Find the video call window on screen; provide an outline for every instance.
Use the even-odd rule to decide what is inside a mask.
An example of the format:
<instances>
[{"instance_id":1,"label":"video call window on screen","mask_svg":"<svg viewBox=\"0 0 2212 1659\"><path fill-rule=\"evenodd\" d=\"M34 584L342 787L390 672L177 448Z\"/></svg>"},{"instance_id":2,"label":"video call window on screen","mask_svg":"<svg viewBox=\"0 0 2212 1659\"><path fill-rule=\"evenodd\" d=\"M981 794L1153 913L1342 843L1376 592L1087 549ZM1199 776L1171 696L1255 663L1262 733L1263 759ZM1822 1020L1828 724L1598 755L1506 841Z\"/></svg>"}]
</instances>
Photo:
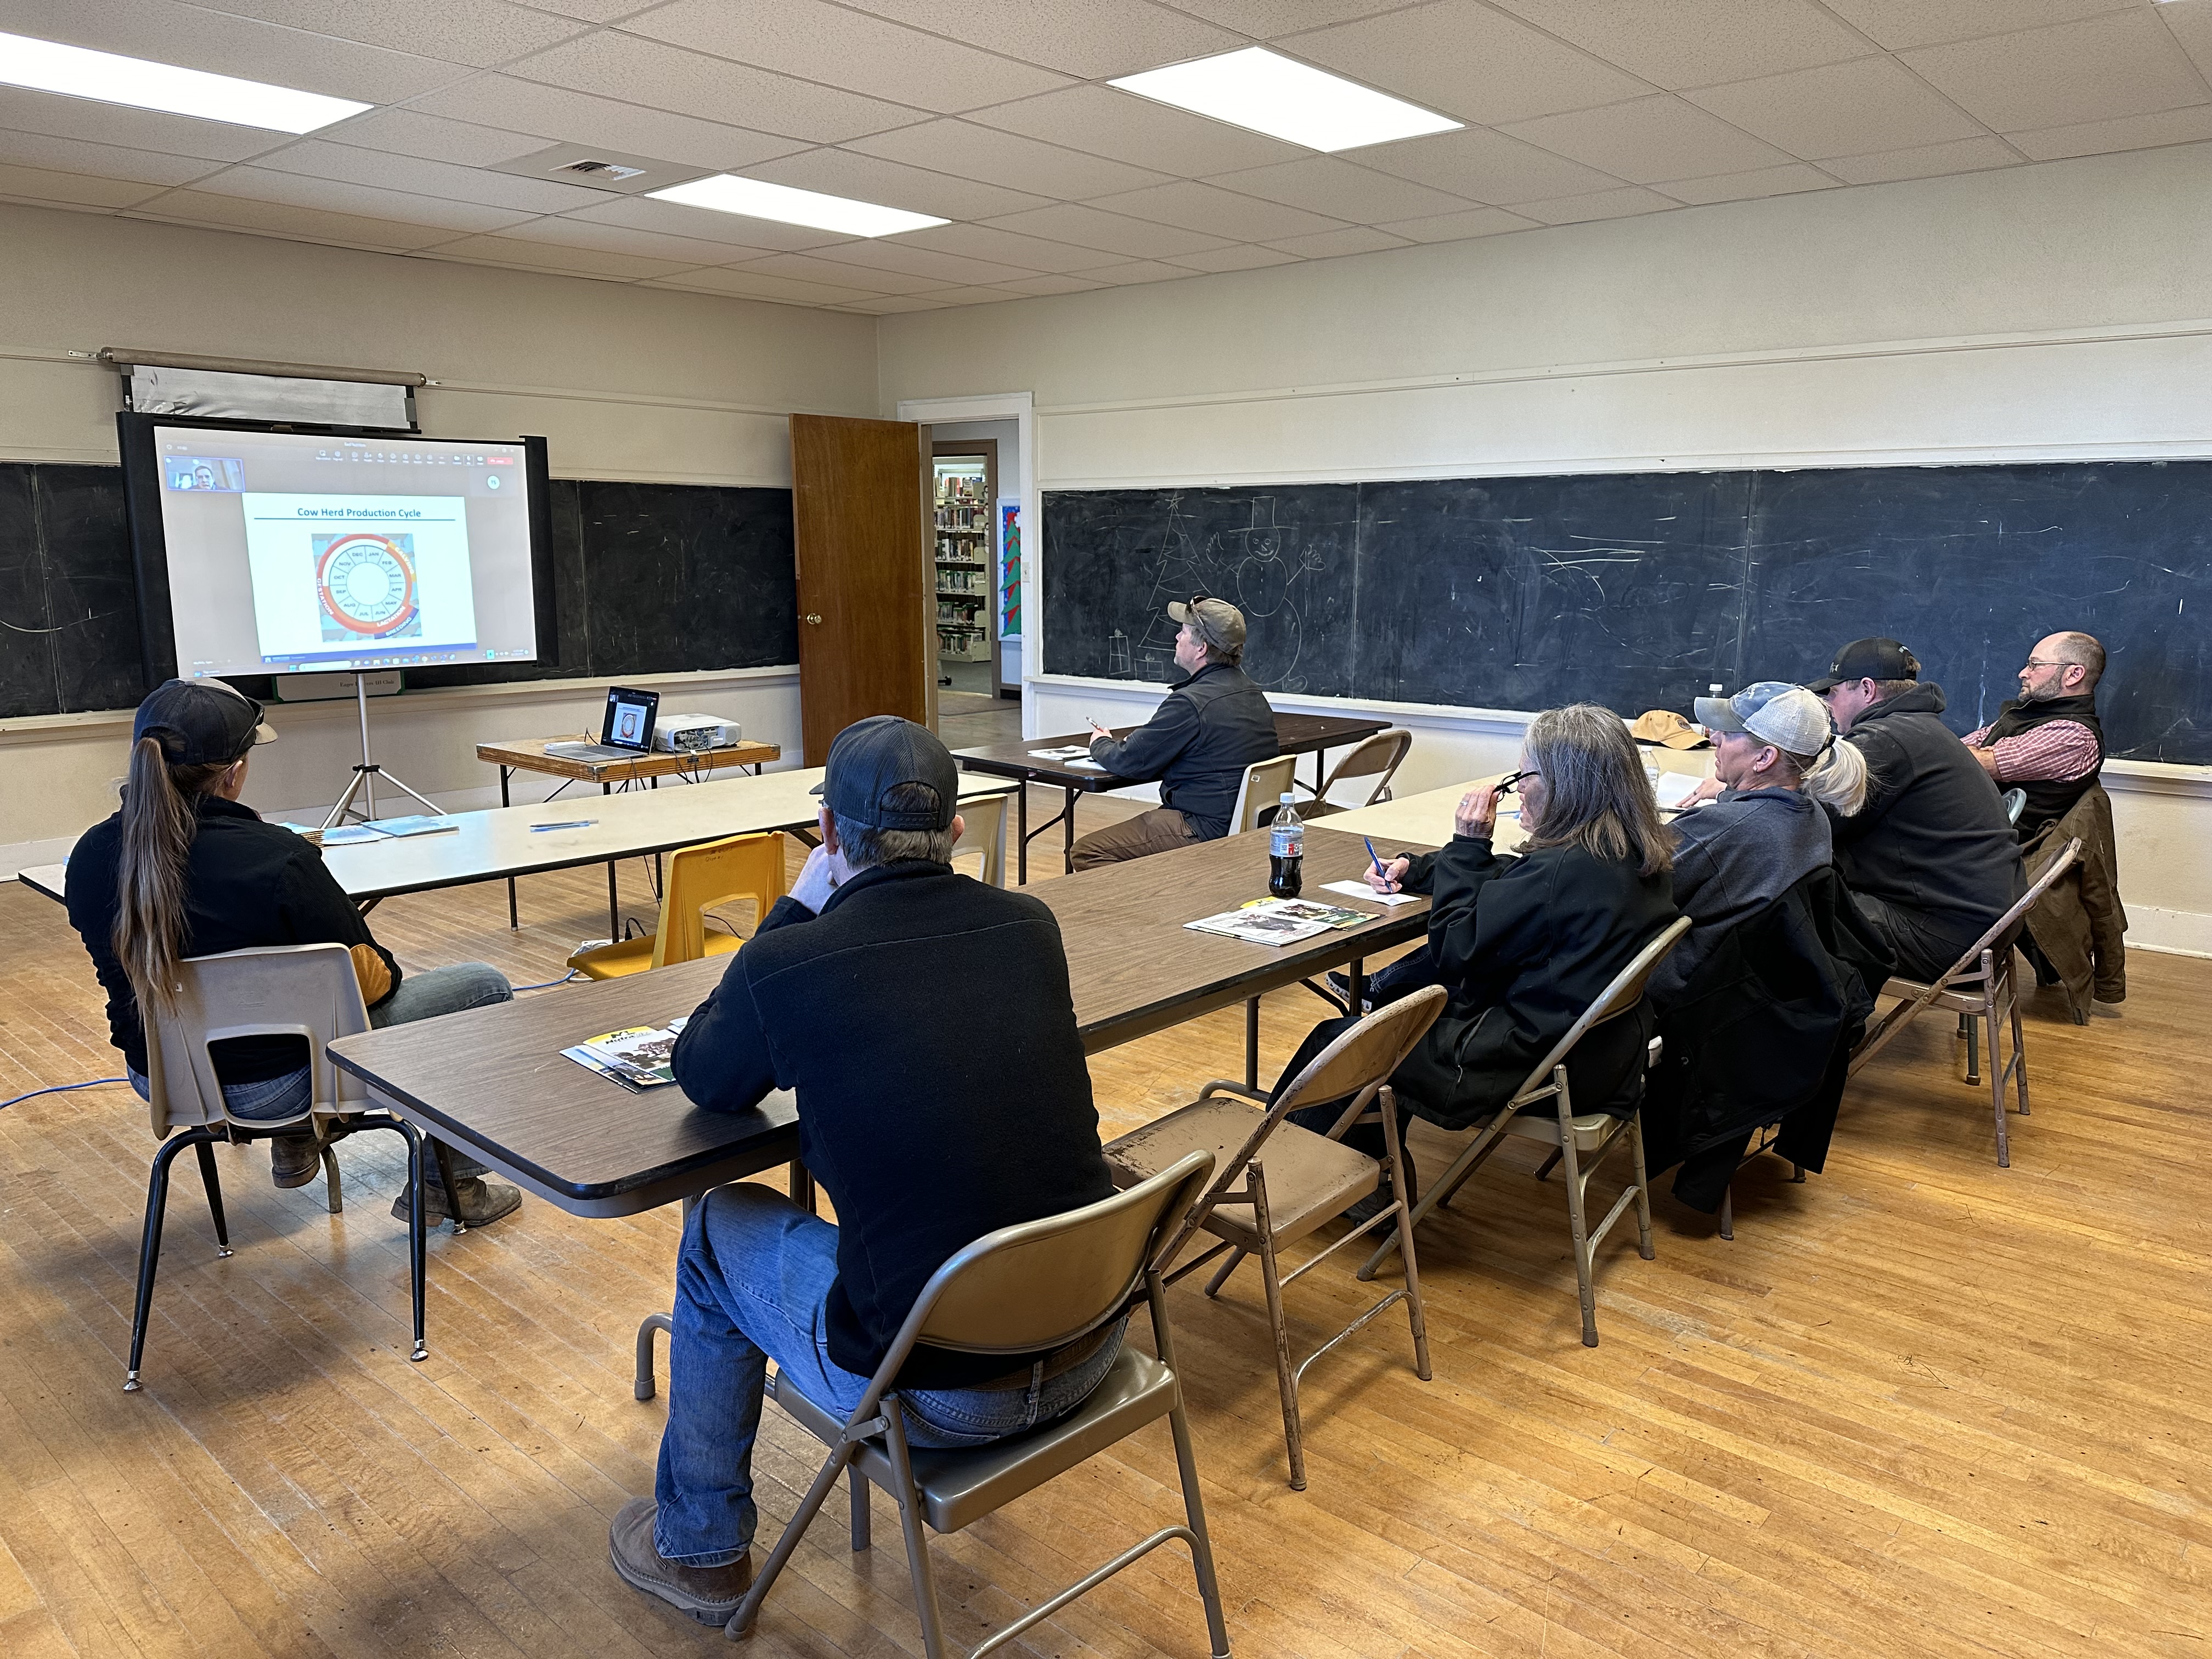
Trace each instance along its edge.
<instances>
[{"instance_id":1,"label":"video call window on screen","mask_svg":"<svg viewBox=\"0 0 2212 1659\"><path fill-rule=\"evenodd\" d=\"M214 491L236 493L245 489L243 462L234 458L174 455L163 458L166 487L172 491Z\"/></svg>"}]
</instances>

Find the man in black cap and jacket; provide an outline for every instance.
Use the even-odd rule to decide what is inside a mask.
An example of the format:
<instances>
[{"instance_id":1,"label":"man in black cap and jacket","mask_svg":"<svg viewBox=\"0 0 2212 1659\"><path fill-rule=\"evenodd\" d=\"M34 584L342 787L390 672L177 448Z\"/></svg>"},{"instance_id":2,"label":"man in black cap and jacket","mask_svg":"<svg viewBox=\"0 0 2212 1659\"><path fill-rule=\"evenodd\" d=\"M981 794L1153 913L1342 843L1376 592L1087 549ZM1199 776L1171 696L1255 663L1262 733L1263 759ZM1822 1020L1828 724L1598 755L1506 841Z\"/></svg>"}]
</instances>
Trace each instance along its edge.
<instances>
[{"instance_id":1,"label":"man in black cap and jacket","mask_svg":"<svg viewBox=\"0 0 2212 1659\"><path fill-rule=\"evenodd\" d=\"M796 1091L803 1159L836 1206L837 1225L817 1218L765 1186L742 1182L711 1191L685 1223L670 1352L670 1412L659 1452L655 1496L625 1505L610 1531L611 1560L624 1580L707 1624L725 1624L752 1582L749 1549L757 1523L752 1465L768 1358L810 1400L842 1417L855 1407L927 1280L951 1255L993 1231L1098 1202L1112 1195L1058 927L1036 897L981 884L951 869L958 776L949 751L924 727L883 715L847 727L828 754L818 847L687 1024L672 1056L675 1079L706 1111L746 1111L777 1088ZM1056 1351L978 1355L917 1345L896 1379L912 1445L978 1446L1059 1417L1089 1396L1118 1356L1122 1325L1115 1322ZM988 1010L994 1040L978 1043L971 1023L948 1015L943 994L955 985L963 1005Z\"/></svg>"},{"instance_id":2,"label":"man in black cap and jacket","mask_svg":"<svg viewBox=\"0 0 2212 1659\"><path fill-rule=\"evenodd\" d=\"M1854 816L1832 815L1836 863L1862 912L1891 949L1901 975L1925 982L1947 971L2027 890L2018 844L1995 781L1940 718L1946 706L1941 687L1918 681L1918 660L1900 642L1886 637L1855 641L1838 653L1826 675L1808 685L1827 705L1838 728L1864 757L1869 775L1866 805Z\"/></svg>"}]
</instances>

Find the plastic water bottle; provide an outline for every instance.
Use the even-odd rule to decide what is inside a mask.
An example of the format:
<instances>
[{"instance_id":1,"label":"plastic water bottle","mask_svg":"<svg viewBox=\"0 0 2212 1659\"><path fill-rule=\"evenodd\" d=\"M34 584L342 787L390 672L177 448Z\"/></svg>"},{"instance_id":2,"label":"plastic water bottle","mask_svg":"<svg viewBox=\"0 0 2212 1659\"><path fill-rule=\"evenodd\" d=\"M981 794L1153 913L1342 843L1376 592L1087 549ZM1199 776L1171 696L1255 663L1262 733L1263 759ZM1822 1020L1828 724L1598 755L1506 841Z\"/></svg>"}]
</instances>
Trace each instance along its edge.
<instances>
[{"instance_id":1,"label":"plastic water bottle","mask_svg":"<svg viewBox=\"0 0 2212 1659\"><path fill-rule=\"evenodd\" d=\"M1270 830L1270 896L1279 898L1295 899L1301 894L1304 842L1304 826L1292 805L1292 794L1285 792L1279 798L1279 807Z\"/></svg>"}]
</instances>

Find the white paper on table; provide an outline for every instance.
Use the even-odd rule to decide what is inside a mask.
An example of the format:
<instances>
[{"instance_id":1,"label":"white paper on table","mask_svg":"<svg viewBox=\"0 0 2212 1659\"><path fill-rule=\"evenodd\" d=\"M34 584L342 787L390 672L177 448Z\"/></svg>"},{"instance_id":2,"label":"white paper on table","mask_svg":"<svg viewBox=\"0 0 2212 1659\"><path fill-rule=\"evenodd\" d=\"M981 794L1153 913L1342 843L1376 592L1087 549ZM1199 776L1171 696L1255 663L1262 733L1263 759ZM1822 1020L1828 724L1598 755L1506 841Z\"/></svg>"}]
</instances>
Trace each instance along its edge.
<instances>
[{"instance_id":1,"label":"white paper on table","mask_svg":"<svg viewBox=\"0 0 2212 1659\"><path fill-rule=\"evenodd\" d=\"M1416 902L1419 896L1403 893L1379 893L1362 881L1348 879L1323 884L1323 890L1393 907Z\"/></svg>"},{"instance_id":2,"label":"white paper on table","mask_svg":"<svg viewBox=\"0 0 2212 1659\"><path fill-rule=\"evenodd\" d=\"M1028 751L1031 757L1058 761L1088 757L1088 745L1073 744L1056 748L1035 750Z\"/></svg>"},{"instance_id":3,"label":"white paper on table","mask_svg":"<svg viewBox=\"0 0 2212 1659\"><path fill-rule=\"evenodd\" d=\"M1659 805L1666 807L1680 807L1705 780L1697 775L1672 772L1662 772L1653 785Z\"/></svg>"},{"instance_id":4,"label":"white paper on table","mask_svg":"<svg viewBox=\"0 0 2212 1659\"><path fill-rule=\"evenodd\" d=\"M1103 772L1107 769L1100 763L1086 759L1072 759L1062 763L1067 769Z\"/></svg>"}]
</instances>

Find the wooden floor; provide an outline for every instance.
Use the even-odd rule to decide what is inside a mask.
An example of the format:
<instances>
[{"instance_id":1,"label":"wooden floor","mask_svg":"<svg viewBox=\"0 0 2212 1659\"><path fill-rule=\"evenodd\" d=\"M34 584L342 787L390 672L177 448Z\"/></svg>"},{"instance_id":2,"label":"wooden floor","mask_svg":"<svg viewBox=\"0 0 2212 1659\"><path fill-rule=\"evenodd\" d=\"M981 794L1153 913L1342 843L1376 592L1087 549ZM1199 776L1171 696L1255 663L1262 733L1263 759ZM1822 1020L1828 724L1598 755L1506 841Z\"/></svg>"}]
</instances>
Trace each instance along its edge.
<instances>
[{"instance_id":1,"label":"wooden floor","mask_svg":"<svg viewBox=\"0 0 2212 1659\"><path fill-rule=\"evenodd\" d=\"M1735 1243L1662 1196L1656 1262L1609 1243L1600 1275L1601 1348L1582 1347L1560 1194L1512 1147L1422 1237L1436 1377L1417 1381L1404 1328L1387 1316L1309 1374L1310 1492L1289 1492L1256 1279L1249 1267L1217 1304L1187 1281L1172 1297L1233 1642L1244 1656L1963 1655L2203 1656L2212 1651L2212 1236L2201 1171L2212 1161L2212 963L2142 955L2125 1012L2076 1030L2039 1005L2030 1029L2036 1112L2013 1129L2013 1169L1995 1168L1985 1096L1960 1083L1954 1039L1934 1019L1907 1033L1853 1090L1827 1173L1796 1186L1772 1159L1741 1178ZM218 1262L190 1165L180 1166L141 1395L120 1392L150 1134L136 1097L115 1086L27 1101L0 1113L0 1655L526 1656L532 1659L723 1652L722 1640L627 1589L605 1565L606 1522L629 1495L649 1492L664 1405L632 1400L628 1358L636 1319L669 1300L676 1212L587 1223L538 1202L485 1231L431 1239L428 1363L409 1364L398 1144L346 1143L347 1211L327 1215L316 1188L273 1191L261 1149L220 1153L237 1255ZM938 1549L951 1635L964 1644L1174 1513L1172 1460L1158 1427ZM10 883L0 894L0 1092L116 1073L89 969L58 906ZM526 880L521 933L509 934L499 885L387 902L374 924L410 967L481 957L523 983L555 978L564 951L605 925L597 872ZM877 1550L856 1558L825 1521L769 1603L757 1652L877 1659L921 1650L899 1546L879 1507ZM1030 1635L1036 1656L1204 1654L1187 1559L1170 1547ZM1091 1070L1109 1134L1158 1115L1240 1060L1239 1019L1229 1013L1095 1058ZM766 1525L780 1523L814 1465L811 1443L770 1410L759 1462ZM1292 1290L1292 1317L1311 1332L1360 1306L1347 1277L1324 1267ZM1262 1037L1276 1066L1322 1006L1299 991L1267 1000ZM631 913L651 916L641 860L623 872ZM945 987L947 1017L990 1021Z\"/></svg>"}]
</instances>

